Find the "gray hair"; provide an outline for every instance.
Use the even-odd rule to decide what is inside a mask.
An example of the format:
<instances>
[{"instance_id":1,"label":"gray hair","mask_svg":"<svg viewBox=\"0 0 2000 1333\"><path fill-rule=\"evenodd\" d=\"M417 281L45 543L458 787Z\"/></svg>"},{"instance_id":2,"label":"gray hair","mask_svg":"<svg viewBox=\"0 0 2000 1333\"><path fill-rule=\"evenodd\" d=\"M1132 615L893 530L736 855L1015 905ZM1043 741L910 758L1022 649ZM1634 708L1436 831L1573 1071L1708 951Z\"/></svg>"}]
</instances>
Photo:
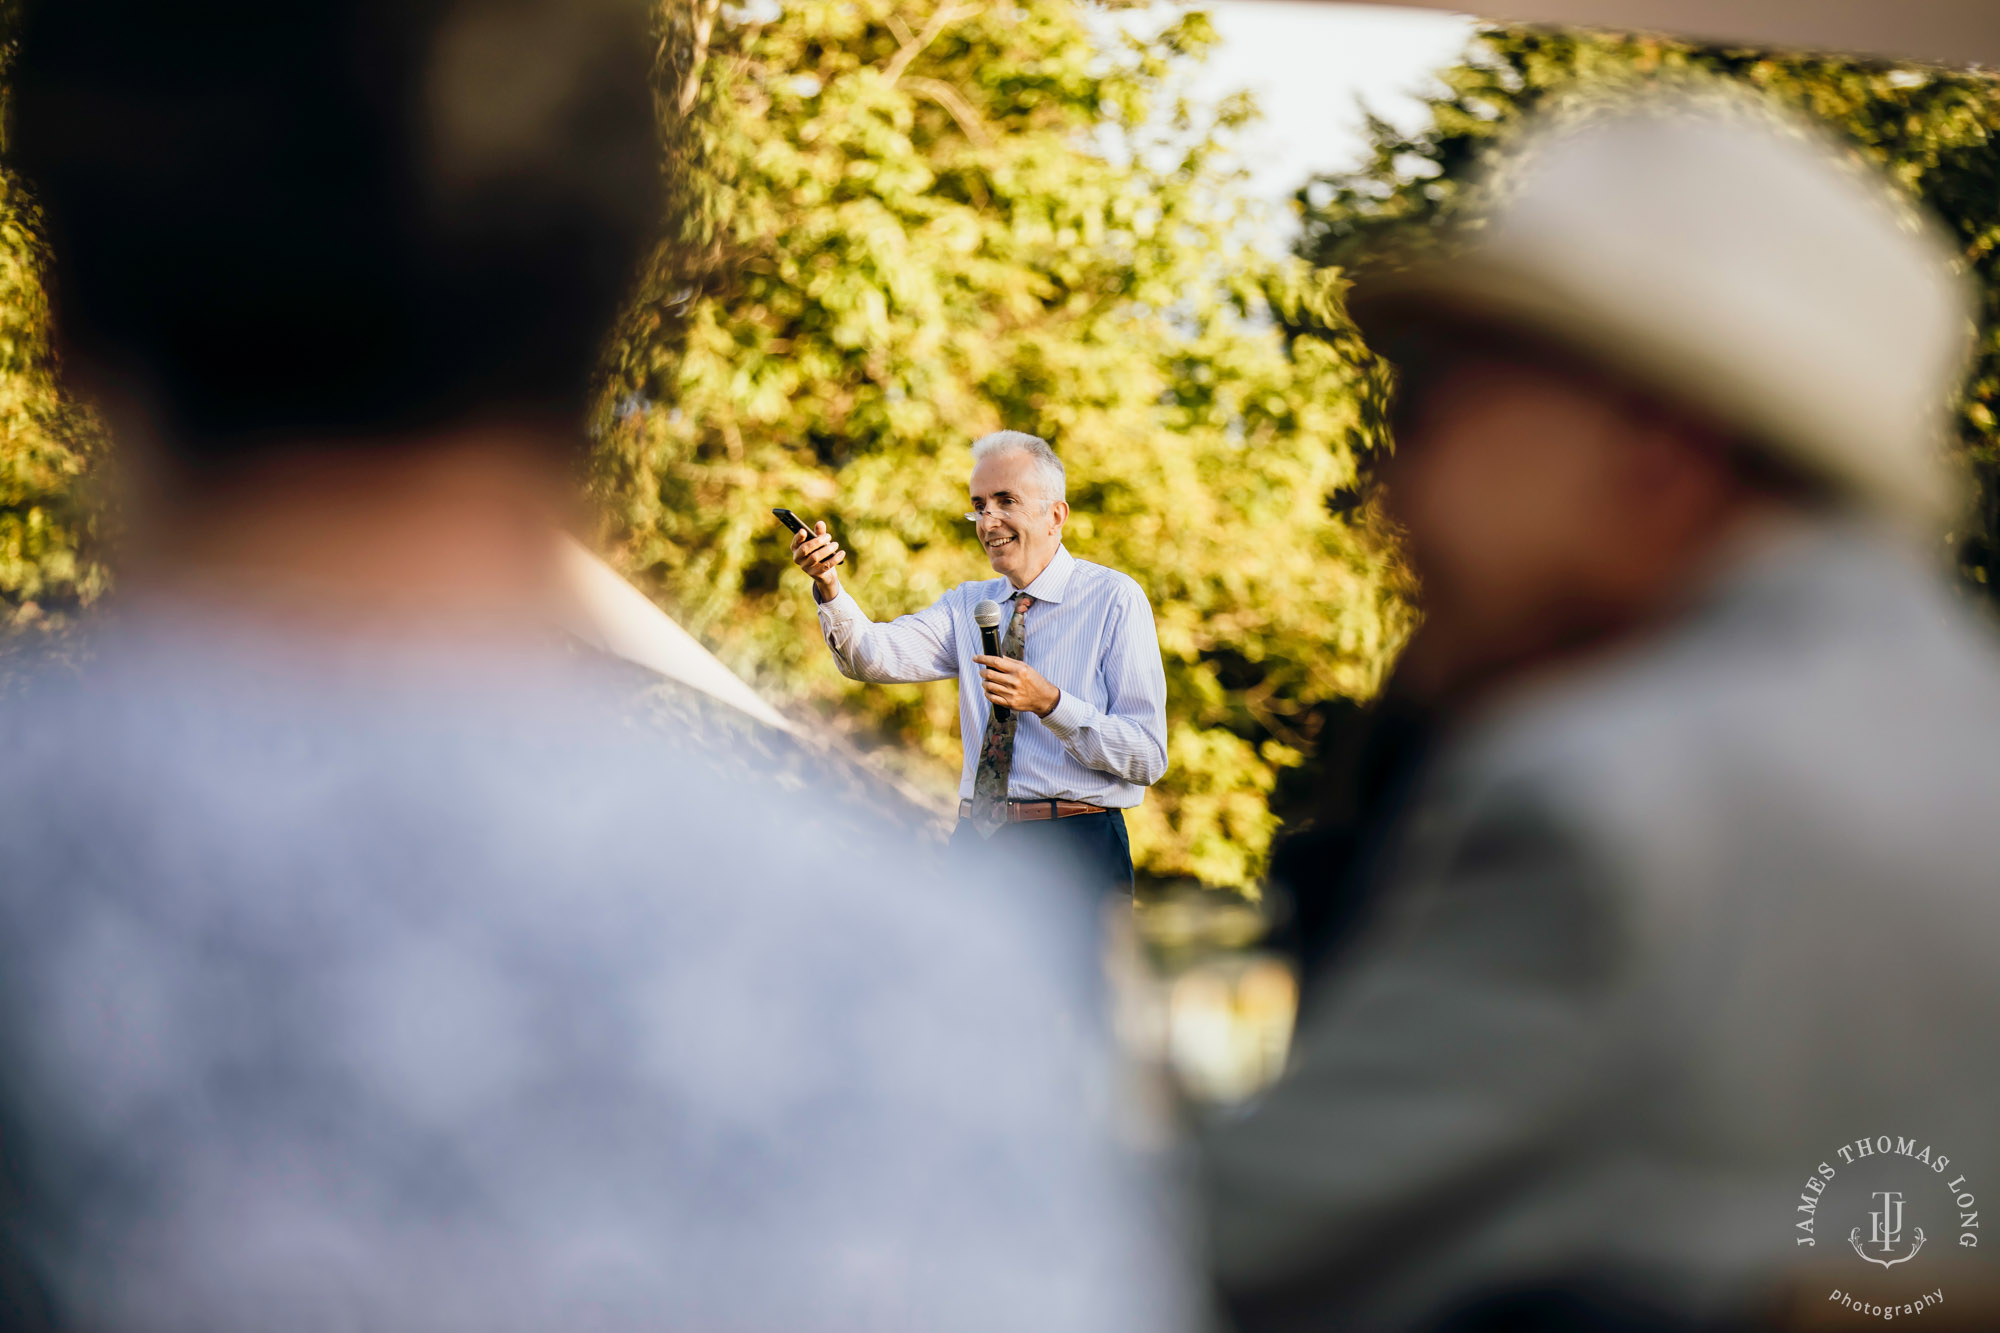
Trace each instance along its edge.
<instances>
[{"instance_id":1,"label":"gray hair","mask_svg":"<svg viewBox=\"0 0 2000 1333\"><path fill-rule=\"evenodd\" d=\"M972 447L974 466L990 457L1011 453L1022 453L1033 459L1040 476L1046 500L1051 504L1066 499L1066 475L1063 463L1048 442L1031 434L1012 430L1001 430L989 434L976 441Z\"/></svg>"}]
</instances>

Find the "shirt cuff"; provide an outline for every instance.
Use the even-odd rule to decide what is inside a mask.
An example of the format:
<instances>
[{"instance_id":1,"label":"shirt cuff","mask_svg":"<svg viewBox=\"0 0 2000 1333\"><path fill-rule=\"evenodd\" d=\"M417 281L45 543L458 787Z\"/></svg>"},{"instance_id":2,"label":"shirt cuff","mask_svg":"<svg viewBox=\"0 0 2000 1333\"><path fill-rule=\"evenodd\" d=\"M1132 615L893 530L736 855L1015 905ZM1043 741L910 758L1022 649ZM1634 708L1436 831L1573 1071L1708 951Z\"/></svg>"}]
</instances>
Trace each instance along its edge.
<instances>
[{"instance_id":1,"label":"shirt cuff","mask_svg":"<svg viewBox=\"0 0 2000 1333\"><path fill-rule=\"evenodd\" d=\"M821 625L827 629L865 617L857 602L844 587L831 601L816 604Z\"/></svg>"},{"instance_id":2,"label":"shirt cuff","mask_svg":"<svg viewBox=\"0 0 2000 1333\"><path fill-rule=\"evenodd\" d=\"M1076 694L1062 690L1056 705L1042 720L1045 726L1060 739L1067 741L1075 736L1080 729L1094 720L1098 711L1093 706Z\"/></svg>"}]
</instances>

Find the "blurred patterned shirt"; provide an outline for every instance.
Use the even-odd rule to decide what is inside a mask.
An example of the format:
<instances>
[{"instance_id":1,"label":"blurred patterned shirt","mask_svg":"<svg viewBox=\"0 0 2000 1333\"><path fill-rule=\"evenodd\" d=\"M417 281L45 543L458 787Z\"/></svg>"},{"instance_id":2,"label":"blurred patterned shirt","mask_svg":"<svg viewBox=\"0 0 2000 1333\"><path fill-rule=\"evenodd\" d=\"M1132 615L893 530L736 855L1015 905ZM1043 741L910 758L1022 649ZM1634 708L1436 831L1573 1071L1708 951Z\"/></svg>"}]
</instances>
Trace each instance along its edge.
<instances>
[{"instance_id":1,"label":"blurred patterned shirt","mask_svg":"<svg viewBox=\"0 0 2000 1333\"><path fill-rule=\"evenodd\" d=\"M177 1333L288 1330L1127 1330L1177 1327L1172 1240L1141 1164L1115 1147L1086 924L1029 875L940 893L929 854L823 792L777 790L633 717L624 694L580 680L576 662L484 662L465 654L351 646L315 653L211 625L142 620L103 632L85 666L35 669L0 704L0 1210L0 1297L10 1326Z\"/></svg>"}]
</instances>

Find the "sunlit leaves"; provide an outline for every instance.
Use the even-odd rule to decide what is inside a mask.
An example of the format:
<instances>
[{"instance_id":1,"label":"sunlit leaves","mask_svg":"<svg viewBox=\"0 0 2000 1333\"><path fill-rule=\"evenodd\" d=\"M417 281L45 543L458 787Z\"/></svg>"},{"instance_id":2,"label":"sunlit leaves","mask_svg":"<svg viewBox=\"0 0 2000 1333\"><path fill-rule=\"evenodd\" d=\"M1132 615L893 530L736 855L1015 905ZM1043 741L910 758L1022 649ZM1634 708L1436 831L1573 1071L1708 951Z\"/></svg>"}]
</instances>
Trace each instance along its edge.
<instances>
[{"instance_id":1,"label":"sunlit leaves","mask_svg":"<svg viewBox=\"0 0 2000 1333\"><path fill-rule=\"evenodd\" d=\"M92 533L102 519L88 502L86 473L101 449L102 434L90 414L58 392L49 337L47 300L43 283L43 254L31 205L12 175L0 173L0 630L69 614L97 597L109 580L93 553ZM0 5L0 23L12 25L14 11Z\"/></svg>"},{"instance_id":2,"label":"sunlit leaves","mask_svg":"<svg viewBox=\"0 0 2000 1333\"><path fill-rule=\"evenodd\" d=\"M1170 684L1171 772L1134 819L1135 848L1146 870L1232 885L1255 880L1272 828L1268 799L1278 772L1310 744L1318 702L1369 693L1403 625L1385 555L1325 502L1355 478L1356 372L1324 343L1286 344L1280 322L1332 321L1331 291L1294 262L1273 262L1242 241L1239 182L1224 167L1215 133L1249 112L1241 100L1207 113L1183 97L1184 75L1215 39L1205 15L1187 14L1106 54L1071 0L903 7L880 0L801 0L767 22L718 25L695 120L676 126L694 184L688 221L662 253L648 292L700 291L683 312L644 304L618 351L620 401L640 393L652 407L605 424L598 481L624 562L733 665L767 689L881 741L938 790L951 790L958 770L952 687L862 688L838 678L815 632L810 596L766 511L777 503L832 522L855 554L850 584L877 617L912 610L987 569L961 521L971 440L1003 424L1051 437L1071 468L1072 550L1134 574L1154 601Z\"/></svg>"}]
</instances>

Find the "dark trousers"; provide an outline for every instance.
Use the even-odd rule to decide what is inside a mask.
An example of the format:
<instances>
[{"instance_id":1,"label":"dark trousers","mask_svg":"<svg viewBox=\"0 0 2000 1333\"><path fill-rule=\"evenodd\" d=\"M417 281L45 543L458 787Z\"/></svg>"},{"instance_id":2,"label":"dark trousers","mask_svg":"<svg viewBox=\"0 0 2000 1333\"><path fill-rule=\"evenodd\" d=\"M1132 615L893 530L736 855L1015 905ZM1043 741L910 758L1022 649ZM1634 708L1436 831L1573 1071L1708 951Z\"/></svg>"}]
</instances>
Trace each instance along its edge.
<instances>
[{"instance_id":1,"label":"dark trousers","mask_svg":"<svg viewBox=\"0 0 2000 1333\"><path fill-rule=\"evenodd\" d=\"M954 866L976 873L982 850L1018 849L1033 857L1048 859L1072 873L1080 885L1130 895L1133 891L1133 867L1123 810L1055 819L1004 824L989 840L981 838L968 819L961 818L951 836L947 857Z\"/></svg>"}]
</instances>

